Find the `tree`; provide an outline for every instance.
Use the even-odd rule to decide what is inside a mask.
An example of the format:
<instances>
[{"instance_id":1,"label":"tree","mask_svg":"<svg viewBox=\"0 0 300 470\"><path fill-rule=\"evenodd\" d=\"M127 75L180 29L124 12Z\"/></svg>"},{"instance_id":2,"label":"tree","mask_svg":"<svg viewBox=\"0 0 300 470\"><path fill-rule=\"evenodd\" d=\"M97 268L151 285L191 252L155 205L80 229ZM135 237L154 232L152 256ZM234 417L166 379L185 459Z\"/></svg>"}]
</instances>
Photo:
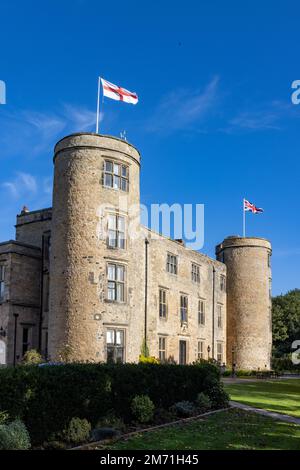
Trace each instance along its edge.
<instances>
[{"instance_id":1,"label":"tree","mask_svg":"<svg viewBox=\"0 0 300 470\"><path fill-rule=\"evenodd\" d=\"M285 294L273 298L272 315L273 345L273 351L276 357L284 354L288 354L292 352L291 345L294 340L300 339L300 289L295 289Z\"/></svg>"}]
</instances>

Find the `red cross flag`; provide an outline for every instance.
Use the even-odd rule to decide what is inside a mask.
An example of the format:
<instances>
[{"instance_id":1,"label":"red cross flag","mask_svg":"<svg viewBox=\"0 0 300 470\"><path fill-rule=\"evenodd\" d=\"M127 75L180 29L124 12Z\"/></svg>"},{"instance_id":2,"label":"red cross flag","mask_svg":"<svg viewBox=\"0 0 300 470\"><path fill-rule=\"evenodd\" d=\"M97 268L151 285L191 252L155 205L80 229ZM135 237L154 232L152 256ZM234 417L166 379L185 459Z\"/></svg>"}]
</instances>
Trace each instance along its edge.
<instances>
[{"instance_id":1,"label":"red cross flag","mask_svg":"<svg viewBox=\"0 0 300 470\"><path fill-rule=\"evenodd\" d=\"M109 98L119 101L123 101L127 103L136 104L138 103L138 97L136 93L135 92L131 92L123 88L113 84L101 78L101 82L103 89L103 95Z\"/></svg>"}]
</instances>

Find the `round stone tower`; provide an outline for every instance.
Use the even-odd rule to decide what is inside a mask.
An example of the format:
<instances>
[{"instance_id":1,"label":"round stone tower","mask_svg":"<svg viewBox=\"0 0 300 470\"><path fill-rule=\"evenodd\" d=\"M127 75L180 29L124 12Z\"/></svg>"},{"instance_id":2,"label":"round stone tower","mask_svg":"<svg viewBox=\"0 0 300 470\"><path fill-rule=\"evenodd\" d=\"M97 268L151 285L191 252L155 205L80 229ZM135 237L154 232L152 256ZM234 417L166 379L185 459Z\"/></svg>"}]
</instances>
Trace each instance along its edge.
<instances>
[{"instance_id":1,"label":"round stone tower","mask_svg":"<svg viewBox=\"0 0 300 470\"><path fill-rule=\"evenodd\" d=\"M122 216L127 226L130 207L139 207L140 197L140 156L138 151L127 142L114 137L88 133L77 133L64 138L57 143L54 154L54 183L51 246L51 272L49 326L49 357L53 360L100 361L104 359L103 313L111 308L107 299L108 259L121 266L130 264L127 242L122 240L125 227L116 227L116 218L108 219L108 214ZM122 268L116 274L110 274L122 282ZM112 233L111 246L108 242L110 228ZM118 288L112 283L113 295ZM127 307L124 302L124 316Z\"/></svg>"},{"instance_id":2,"label":"round stone tower","mask_svg":"<svg viewBox=\"0 0 300 470\"><path fill-rule=\"evenodd\" d=\"M262 238L245 238L234 236L225 239L221 244L216 247L217 260L225 263L227 267L227 363L235 363L237 369L257 370L270 369L271 349L272 340L271 319L271 270L270 266L271 248L270 242Z\"/></svg>"}]
</instances>

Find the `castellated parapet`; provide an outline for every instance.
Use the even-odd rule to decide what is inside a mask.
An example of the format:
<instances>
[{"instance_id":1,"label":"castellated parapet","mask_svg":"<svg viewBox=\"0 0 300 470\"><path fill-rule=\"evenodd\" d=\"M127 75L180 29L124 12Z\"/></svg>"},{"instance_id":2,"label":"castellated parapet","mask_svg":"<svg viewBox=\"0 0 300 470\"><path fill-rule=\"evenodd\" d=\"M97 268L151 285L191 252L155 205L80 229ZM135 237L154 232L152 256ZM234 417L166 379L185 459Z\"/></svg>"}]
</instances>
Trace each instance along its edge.
<instances>
[{"instance_id":1,"label":"castellated parapet","mask_svg":"<svg viewBox=\"0 0 300 470\"><path fill-rule=\"evenodd\" d=\"M216 249L217 259L225 263L227 267L227 363L235 362L237 369L270 369L272 334L271 303L271 270L270 265L271 245L268 240L261 238L255 238L227 237Z\"/></svg>"},{"instance_id":2,"label":"castellated parapet","mask_svg":"<svg viewBox=\"0 0 300 470\"><path fill-rule=\"evenodd\" d=\"M49 320L49 354L52 359L67 356L68 360L79 360L99 361L103 356L104 340L102 327L107 311L113 310L105 297L107 270L107 260L116 260L127 267L127 276L131 275L131 265L128 255L128 250L112 250L107 247L105 232L105 212L117 209L128 218L128 208L139 204L140 154L134 147L120 139L92 134L75 134L61 140L55 147L54 163L55 167L53 201L51 257L50 313ZM103 186L105 160L126 165L130 176L130 186L124 192ZM129 299L127 298L113 319L117 322L121 312L124 324L128 322Z\"/></svg>"}]
</instances>

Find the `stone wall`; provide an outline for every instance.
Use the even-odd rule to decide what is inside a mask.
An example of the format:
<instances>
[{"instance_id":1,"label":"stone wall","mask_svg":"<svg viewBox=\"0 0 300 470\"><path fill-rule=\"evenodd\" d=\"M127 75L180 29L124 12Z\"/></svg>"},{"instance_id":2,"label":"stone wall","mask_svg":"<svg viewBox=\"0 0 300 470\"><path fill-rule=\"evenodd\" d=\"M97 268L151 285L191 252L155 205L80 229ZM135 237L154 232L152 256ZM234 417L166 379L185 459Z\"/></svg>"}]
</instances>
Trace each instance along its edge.
<instances>
[{"instance_id":1,"label":"stone wall","mask_svg":"<svg viewBox=\"0 0 300 470\"><path fill-rule=\"evenodd\" d=\"M0 264L5 267L5 288L4 297L0 305L0 328L2 327L6 334L4 339L7 344L7 364L14 364L14 357L15 355L17 363L22 359L23 343L23 329L28 327L28 349L34 348L38 348L39 323L40 319L40 283L41 261L41 251L39 248L13 241L11 241L0 245ZM15 335L16 333L16 350L14 355L14 346Z\"/></svg>"},{"instance_id":2,"label":"stone wall","mask_svg":"<svg viewBox=\"0 0 300 470\"><path fill-rule=\"evenodd\" d=\"M271 299L271 270L270 266L271 246L269 241L259 238L228 237L216 249L217 257L225 263L227 267L227 339L228 363L232 363L232 357L238 369L270 369L272 338Z\"/></svg>"}]
</instances>

